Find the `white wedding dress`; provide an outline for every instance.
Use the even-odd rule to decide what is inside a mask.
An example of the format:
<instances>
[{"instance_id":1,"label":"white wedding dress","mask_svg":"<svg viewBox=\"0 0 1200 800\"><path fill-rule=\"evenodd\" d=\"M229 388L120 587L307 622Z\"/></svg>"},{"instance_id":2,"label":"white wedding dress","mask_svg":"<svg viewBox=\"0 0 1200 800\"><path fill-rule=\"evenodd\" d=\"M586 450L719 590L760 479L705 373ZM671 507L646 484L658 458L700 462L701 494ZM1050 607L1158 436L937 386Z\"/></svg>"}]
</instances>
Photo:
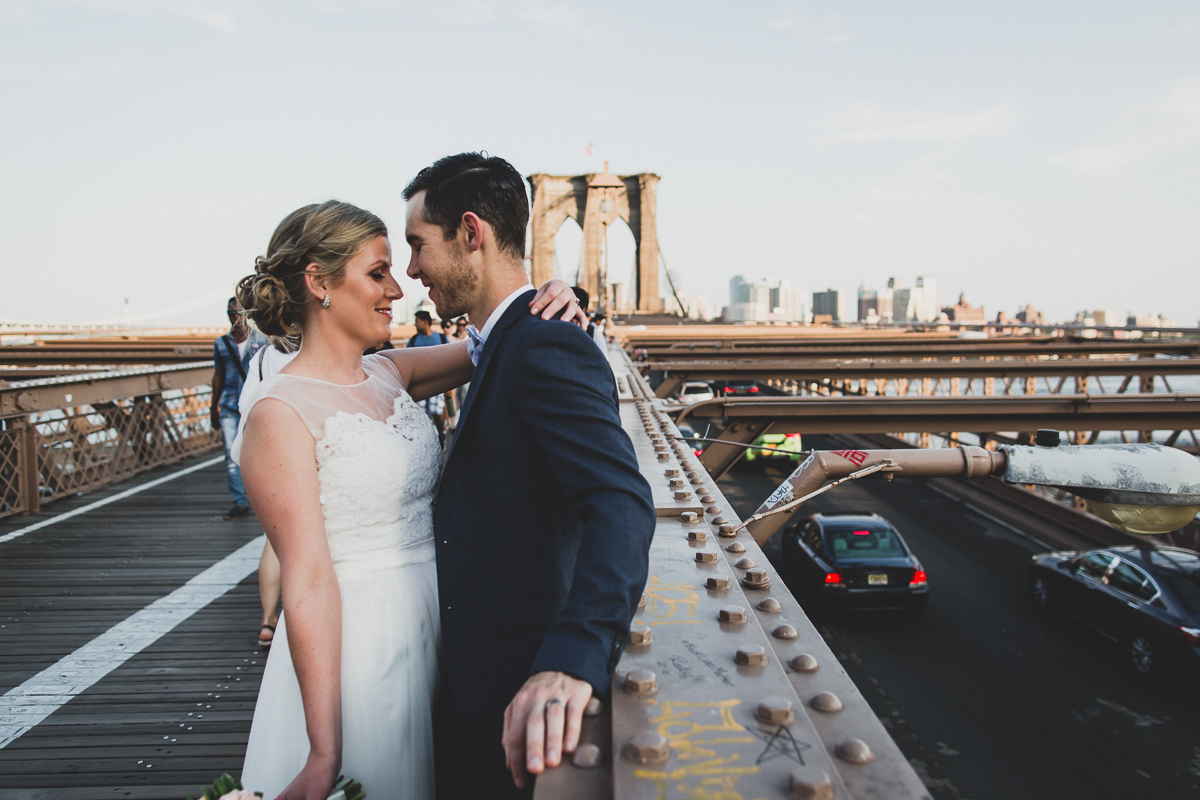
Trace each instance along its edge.
<instances>
[{"instance_id":1,"label":"white wedding dress","mask_svg":"<svg viewBox=\"0 0 1200 800\"><path fill-rule=\"evenodd\" d=\"M296 410L315 438L321 502L330 552L340 585L342 610L342 667L343 774L361 782L369 798L422 800L434 796L432 714L437 688L440 635L431 508L440 466L440 448L433 423L405 391L396 368L384 354L364 357L365 381L349 387L280 373L262 382L252 402L270 397L283 401ZM303 768L309 751L301 695L288 646L286 618L280 617L255 709L241 780L246 789L263 793L268 800L277 796Z\"/></svg>"}]
</instances>

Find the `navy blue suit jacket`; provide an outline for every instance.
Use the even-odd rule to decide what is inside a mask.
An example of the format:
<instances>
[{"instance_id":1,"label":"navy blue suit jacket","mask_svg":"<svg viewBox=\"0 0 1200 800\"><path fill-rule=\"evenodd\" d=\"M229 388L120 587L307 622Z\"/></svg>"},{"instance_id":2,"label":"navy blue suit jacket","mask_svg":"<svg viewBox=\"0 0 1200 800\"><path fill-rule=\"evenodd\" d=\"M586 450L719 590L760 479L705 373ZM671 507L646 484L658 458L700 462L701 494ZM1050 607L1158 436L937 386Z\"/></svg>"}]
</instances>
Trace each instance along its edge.
<instances>
[{"instance_id":1,"label":"navy blue suit jacket","mask_svg":"<svg viewBox=\"0 0 1200 800\"><path fill-rule=\"evenodd\" d=\"M532 291L512 302L488 336L475 371L437 497L434 518L443 641L443 670L462 736L470 738L481 753L499 753L504 710L531 673L559 670L590 683L596 696L606 697L647 577L649 548L656 519L649 486L639 471L632 443L620 423L615 381L606 357L578 326L560 321L544 321L529 314Z\"/></svg>"}]
</instances>

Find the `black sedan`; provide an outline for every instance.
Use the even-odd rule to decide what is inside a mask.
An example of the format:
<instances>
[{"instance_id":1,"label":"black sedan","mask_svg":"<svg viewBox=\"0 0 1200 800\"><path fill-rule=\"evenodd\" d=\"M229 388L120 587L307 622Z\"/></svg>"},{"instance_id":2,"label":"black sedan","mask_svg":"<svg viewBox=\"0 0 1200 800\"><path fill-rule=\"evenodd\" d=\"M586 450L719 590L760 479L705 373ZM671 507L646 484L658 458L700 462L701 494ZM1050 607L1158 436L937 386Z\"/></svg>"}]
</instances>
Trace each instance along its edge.
<instances>
[{"instance_id":1,"label":"black sedan","mask_svg":"<svg viewBox=\"0 0 1200 800\"><path fill-rule=\"evenodd\" d=\"M924 608L928 597L928 585L926 572L894 526L879 515L816 514L785 531L782 546L784 566L798 583L801 593L816 605L833 608L860 610L907 610L915 613Z\"/></svg>"},{"instance_id":2,"label":"black sedan","mask_svg":"<svg viewBox=\"0 0 1200 800\"><path fill-rule=\"evenodd\" d=\"M1033 556L1030 572L1031 599L1040 610L1056 607L1127 649L1134 670L1149 675L1169 663L1186 665L1191 672L1200 667L1200 553L1178 548L1142 548L1127 546L1085 551L1054 552Z\"/></svg>"}]
</instances>

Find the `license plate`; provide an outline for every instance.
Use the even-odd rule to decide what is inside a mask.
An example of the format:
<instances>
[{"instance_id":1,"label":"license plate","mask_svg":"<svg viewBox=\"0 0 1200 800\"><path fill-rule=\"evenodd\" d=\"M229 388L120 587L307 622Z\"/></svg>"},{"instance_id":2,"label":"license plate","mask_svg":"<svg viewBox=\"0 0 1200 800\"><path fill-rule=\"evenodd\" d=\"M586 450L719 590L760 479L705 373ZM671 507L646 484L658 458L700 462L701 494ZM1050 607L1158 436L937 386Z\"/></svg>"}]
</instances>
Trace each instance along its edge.
<instances>
[{"instance_id":1,"label":"license plate","mask_svg":"<svg viewBox=\"0 0 1200 800\"><path fill-rule=\"evenodd\" d=\"M885 574L868 574L868 585L886 585L888 582L888 576Z\"/></svg>"}]
</instances>

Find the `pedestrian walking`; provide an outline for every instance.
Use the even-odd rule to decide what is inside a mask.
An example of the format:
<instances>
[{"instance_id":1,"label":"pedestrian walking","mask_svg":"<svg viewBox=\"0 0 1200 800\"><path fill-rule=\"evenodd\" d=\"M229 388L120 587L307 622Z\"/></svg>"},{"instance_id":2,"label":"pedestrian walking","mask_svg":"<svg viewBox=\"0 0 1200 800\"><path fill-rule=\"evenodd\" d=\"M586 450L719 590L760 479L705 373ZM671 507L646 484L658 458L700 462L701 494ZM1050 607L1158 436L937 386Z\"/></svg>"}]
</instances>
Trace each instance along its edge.
<instances>
[{"instance_id":1,"label":"pedestrian walking","mask_svg":"<svg viewBox=\"0 0 1200 800\"><path fill-rule=\"evenodd\" d=\"M273 641L278 621L278 609L281 592L281 565L268 539L260 556L258 579L262 618L258 635L259 647L270 647ZM298 350L287 350L287 345L296 346L281 339L269 346L262 347L251 359L239 399L239 409L247 409L253 406L255 393L260 383L281 370L297 356ZM242 436L245 420L243 416L237 436Z\"/></svg>"},{"instance_id":2,"label":"pedestrian walking","mask_svg":"<svg viewBox=\"0 0 1200 800\"><path fill-rule=\"evenodd\" d=\"M251 509L243 485L239 467L231 458L230 449L238 432L240 420L239 397L246 378L249 362L268 341L267 337L247 324L242 315L240 306L235 298L230 298L227 305L227 314L232 329L215 341L213 355L214 367L210 421L213 428L221 430L224 447L228 489L234 505L222 516L227 521L246 515Z\"/></svg>"},{"instance_id":3,"label":"pedestrian walking","mask_svg":"<svg viewBox=\"0 0 1200 800\"><path fill-rule=\"evenodd\" d=\"M417 333L408 340L406 347L410 348L417 347L443 345L451 343L449 337L441 332L434 332L431 314L425 310L420 310L415 313L414 317ZM433 421L438 432L440 442L444 442L444 437L447 425L447 400L453 403L452 396L448 393L435 395L419 403Z\"/></svg>"}]
</instances>

